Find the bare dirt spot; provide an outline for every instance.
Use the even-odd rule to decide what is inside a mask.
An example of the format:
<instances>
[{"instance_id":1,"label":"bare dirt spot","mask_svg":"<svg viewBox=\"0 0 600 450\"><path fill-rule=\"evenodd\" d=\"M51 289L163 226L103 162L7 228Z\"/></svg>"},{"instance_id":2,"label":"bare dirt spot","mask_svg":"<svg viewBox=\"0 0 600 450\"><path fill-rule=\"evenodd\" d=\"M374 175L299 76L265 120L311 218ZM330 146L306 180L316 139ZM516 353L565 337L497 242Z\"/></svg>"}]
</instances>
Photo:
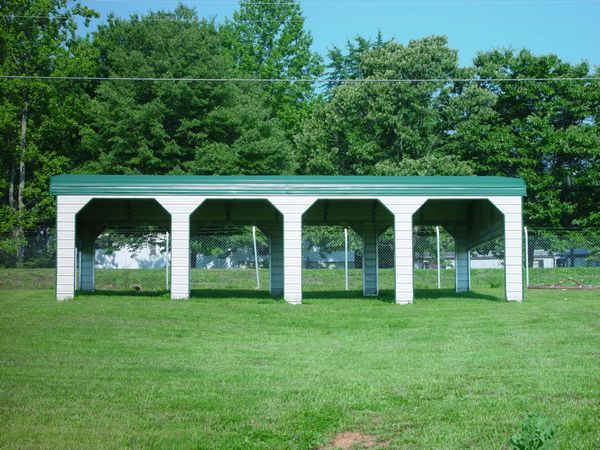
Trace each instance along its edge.
<instances>
[{"instance_id":1,"label":"bare dirt spot","mask_svg":"<svg viewBox=\"0 0 600 450\"><path fill-rule=\"evenodd\" d=\"M600 289L600 286L592 285L587 285L579 283L578 281L572 278L568 278L568 279L552 285L535 285L529 286L529 289L549 289L572 290L580 289L587 290L596 290Z\"/></svg>"},{"instance_id":2,"label":"bare dirt spot","mask_svg":"<svg viewBox=\"0 0 600 450\"><path fill-rule=\"evenodd\" d=\"M384 448L388 446L388 442L377 442L376 436L363 433L347 431L336 435L332 441L324 447L321 448L326 449L336 449L349 450L353 448Z\"/></svg>"}]
</instances>

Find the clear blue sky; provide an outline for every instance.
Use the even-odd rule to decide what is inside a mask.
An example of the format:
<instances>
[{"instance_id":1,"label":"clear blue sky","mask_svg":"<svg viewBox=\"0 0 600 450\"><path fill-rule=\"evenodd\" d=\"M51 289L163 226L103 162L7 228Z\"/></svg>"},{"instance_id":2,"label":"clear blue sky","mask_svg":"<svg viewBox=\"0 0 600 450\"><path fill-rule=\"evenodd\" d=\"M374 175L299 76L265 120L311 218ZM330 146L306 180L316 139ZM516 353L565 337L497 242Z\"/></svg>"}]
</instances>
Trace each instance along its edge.
<instances>
[{"instance_id":1,"label":"clear blue sky","mask_svg":"<svg viewBox=\"0 0 600 450\"><path fill-rule=\"evenodd\" d=\"M393 37L400 42L433 34L448 35L450 47L458 49L461 65L468 65L477 51L500 47L527 48L538 54L555 53L561 58L572 63L586 60L593 66L600 66L600 0L369 0L307 0L301 2L306 21L305 28L311 32L314 39L313 49L324 56L332 45L343 46L348 38L356 36L375 37L379 29L386 39ZM99 11L103 21L109 12L125 18L132 13L143 13L149 10L171 10L178 4L176 0L153 1L149 0L82 0L82 3ZM237 0L191 0L181 2L195 8L200 16L215 16L218 23L230 16L237 7Z\"/></svg>"}]
</instances>

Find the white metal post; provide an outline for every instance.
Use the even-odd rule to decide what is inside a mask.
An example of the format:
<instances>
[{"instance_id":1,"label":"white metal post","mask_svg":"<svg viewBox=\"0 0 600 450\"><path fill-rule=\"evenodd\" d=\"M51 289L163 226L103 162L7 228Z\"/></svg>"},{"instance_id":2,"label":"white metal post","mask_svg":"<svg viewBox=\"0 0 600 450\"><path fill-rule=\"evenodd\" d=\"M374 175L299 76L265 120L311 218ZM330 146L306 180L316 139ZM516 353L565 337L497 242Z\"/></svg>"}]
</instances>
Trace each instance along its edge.
<instances>
[{"instance_id":1,"label":"white metal post","mask_svg":"<svg viewBox=\"0 0 600 450\"><path fill-rule=\"evenodd\" d=\"M345 252L344 250L345 258L345 291L349 290L349 283L348 262L348 229L346 226L344 229L344 246Z\"/></svg>"},{"instance_id":2,"label":"white metal post","mask_svg":"<svg viewBox=\"0 0 600 450\"><path fill-rule=\"evenodd\" d=\"M524 228L525 250L525 266L526 284L527 289L529 286L529 251L528 232L528 228L526 225Z\"/></svg>"},{"instance_id":3,"label":"white metal post","mask_svg":"<svg viewBox=\"0 0 600 450\"><path fill-rule=\"evenodd\" d=\"M436 238L437 260L437 285L438 289L441 289L441 270L440 249L440 237L439 226L435 226L436 232Z\"/></svg>"},{"instance_id":4,"label":"white metal post","mask_svg":"<svg viewBox=\"0 0 600 450\"><path fill-rule=\"evenodd\" d=\"M252 229L253 237L253 241L254 255L255 265L256 281L257 289L260 289L260 280L259 269L258 258L257 249L256 230L256 226L253 226Z\"/></svg>"}]
</instances>

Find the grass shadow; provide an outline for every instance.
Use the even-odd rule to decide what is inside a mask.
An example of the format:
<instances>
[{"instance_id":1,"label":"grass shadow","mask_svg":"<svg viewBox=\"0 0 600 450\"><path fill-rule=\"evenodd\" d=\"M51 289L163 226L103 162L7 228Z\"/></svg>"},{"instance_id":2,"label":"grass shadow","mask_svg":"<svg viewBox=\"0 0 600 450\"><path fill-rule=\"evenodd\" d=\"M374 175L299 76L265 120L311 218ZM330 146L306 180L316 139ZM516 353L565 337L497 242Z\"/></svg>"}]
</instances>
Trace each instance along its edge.
<instances>
[{"instance_id":1,"label":"grass shadow","mask_svg":"<svg viewBox=\"0 0 600 450\"><path fill-rule=\"evenodd\" d=\"M380 291L378 296L364 296L362 290L312 290L303 292L303 298L309 300L317 299L322 300L360 299L367 301L378 301L388 303L394 303L394 290L380 290Z\"/></svg>"},{"instance_id":2,"label":"grass shadow","mask_svg":"<svg viewBox=\"0 0 600 450\"><path fill-rule=\"evenodd\" d=\"M452 289L415 289L415 300L424 300L447 299L468 299L489 301L496 302L503 302L504 298L501 296L497 296L474 291L457 293Z\"/></svg>"},{"instance_id":3,"label":"grass shadow","mask_svg":"<svg viewBox=\"0 0 600 450\"><path fill-rule=\"evenodd\" d=\"M278 297L271 296L269 292L265 290L247 289L192 289L191 292L190 298L234 298L255 299L276 298Z\"/></svg>"},{"instance_id":4,"label":"grass shadow","mask_svg":"<svg viewBox=\"0 0 600 450\"><path fill-rule=\"evenodd\" d=\"M112 296L119 297L123 296L134 297L147 297L154 298L161 297L170 296L170 292L166 290L156 291L143 291L138 293L133 290L107 290L97 289L92 292L77 291L75 295L83 297L92 296Z\"/></svg>"}]
</instances>

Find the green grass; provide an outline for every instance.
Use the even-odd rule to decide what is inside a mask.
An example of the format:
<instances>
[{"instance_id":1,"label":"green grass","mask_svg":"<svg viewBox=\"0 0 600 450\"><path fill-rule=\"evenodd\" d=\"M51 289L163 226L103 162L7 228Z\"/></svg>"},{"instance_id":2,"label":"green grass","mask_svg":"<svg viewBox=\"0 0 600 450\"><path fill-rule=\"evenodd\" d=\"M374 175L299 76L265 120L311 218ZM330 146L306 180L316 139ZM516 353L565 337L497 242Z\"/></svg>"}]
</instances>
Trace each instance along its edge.
<instances>
[{"instance_id":1,"label":"green grass","mask_svg":"<svg viewBox=\"0 0 600 450\"><path fill-rule=\"evenodd\" d=\"M165 275L164 269L147 269L141 270L119 269L96 269L96 288L101 291L133 292L132 285L140 285L144 291L162 292L166 290ZM212 270L192 269L191 274L192 288L203 293L216 290L241 290L248 294L256 289L255 272L251 270L228 270L218 269ZM53 289L55 281L55 269L0 269L0 289ZM530 269L531 284L555 284L572 278L583 284L600 285L600 267L586 268ZM305 292L327 292L344 290L344 274L342 269L326 270L310 269L303 272ZM472 269L472 288L477 289L502 288L504 280L504 271L500 269ZM416 289L436 288L437 283L437 271L432 269L414 271L414 283ZM380 291L394 290L394 274L392 269L380 269ZM357 292L362 290L362 273L360 269L350 269L349 286L351 291ZM442 288L454 289L454 270L442 270L441 275ZM268 289L268 270L260 269L261 288Z\"/></svg>"},{"instance_id":2,"label":"green grass","mask_svg":"<svg viewBox=\"0 0 600 450\"><path fill-rule=\"evenodd\" d=\"M61 304L53 300L53 291L0 290L0 446L10 448L299 448L317 448L341 431L352 430L373 434L393 448L503 448L518 427L516 421L531 411L555 421L557 448L600 448L600 300L596 291L531 291L523 304L499 302L500 290L482 289L467 295L451 295L449 291L418 291L415 305L399 306L373 298L334 298L343 294L319 295L320 287L300 306L291 306L254 291L254 298L209 297L178 303L159 297L83 296Z\"/></svg>"}]
</instances>

